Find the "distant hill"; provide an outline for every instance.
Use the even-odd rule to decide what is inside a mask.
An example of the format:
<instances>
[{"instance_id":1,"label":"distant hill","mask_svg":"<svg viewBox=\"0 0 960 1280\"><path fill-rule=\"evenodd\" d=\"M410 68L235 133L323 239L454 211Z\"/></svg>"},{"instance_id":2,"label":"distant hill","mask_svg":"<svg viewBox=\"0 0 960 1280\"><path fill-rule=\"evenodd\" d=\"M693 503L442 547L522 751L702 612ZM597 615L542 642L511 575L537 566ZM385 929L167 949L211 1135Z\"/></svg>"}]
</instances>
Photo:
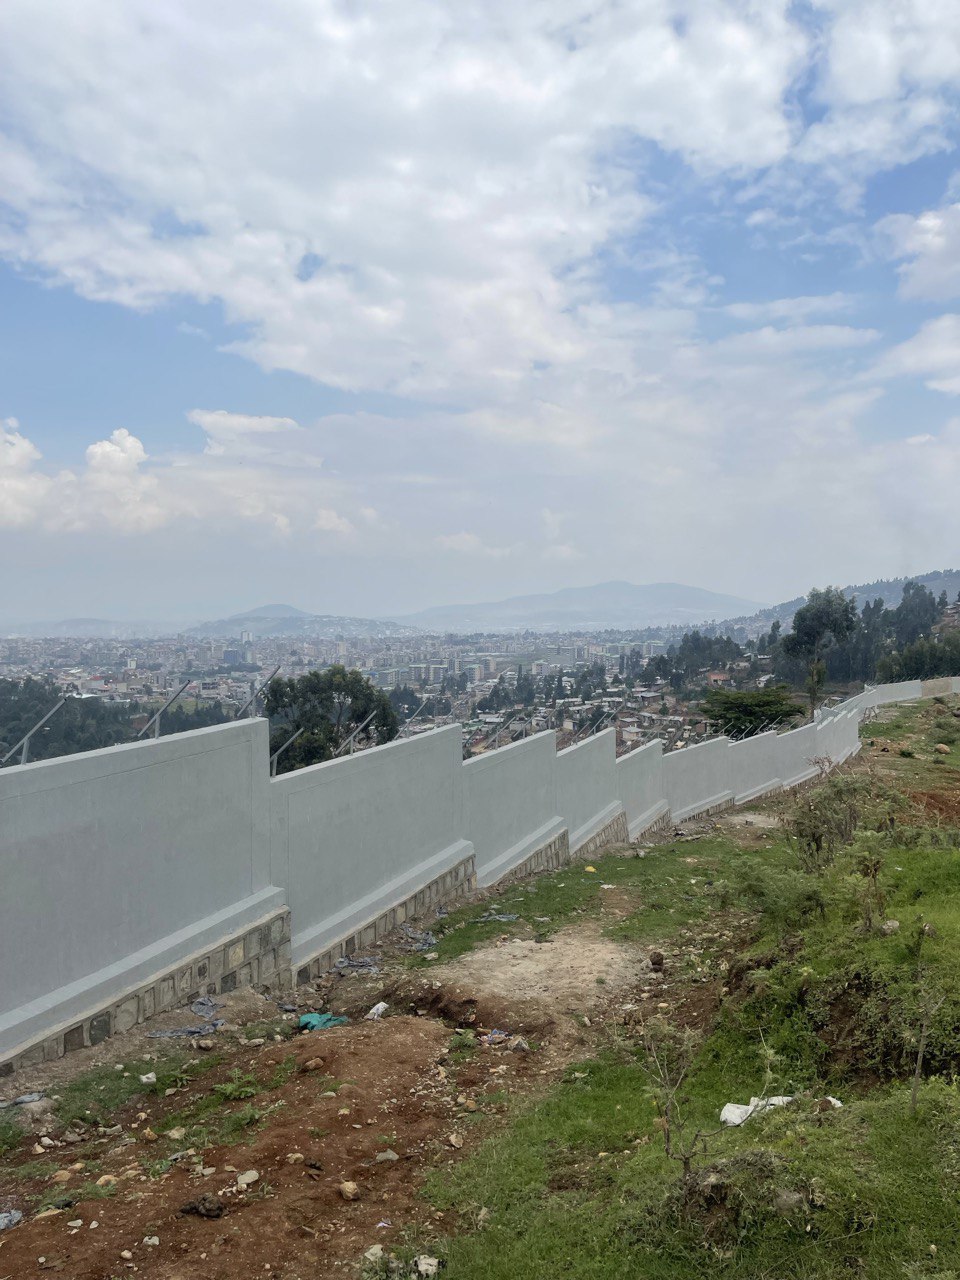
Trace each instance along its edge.
<instances>
[{"instance_id":1,"label":"distant hill","mask_svg":"<svg viewBox=\"0 0 960 1280\"><path fill-rule=\"evenodd\" d=\"M173 634L177 629L169 624L144 620L122 621L92 618L72 618L58 620L0 623L0 635L35 638L119 639L150 638Z\"/></svg>"},{"instance_id":2,"label":"distant hill","mask_svg":"<svg viewBox=\"0 0 960 1280\"><path fill-rule=\"evenodd\" d=\"M763 606L741 598L674 583L638 585L619 580L587 587L567 588L551 593L520 596L486 603L433 607L399 620L425 630L467 633L524 630L557 631L612 628L627 629L657 626L694 624L731 616L735 612L755 612Z\"/></svg>"},{"instance_id":3,"label":"distant hill","mask_svg":"<svg viewBox=\"0 0 960 1280\"><path fill-rule=\"evenodd\" d=\"M882 598L887 608L894 608L900 603L905 583L911 581L921 584L938 597L945 590L949 600L955 602L960 592L960 570L949 569L889 579L883 579L861 584L849 585L842 588L845 595L856 600L859 608L869 601ZM731 617L723 620L733 626L745 626L752 634L759 630L770 627L774 621L780 621L784 630L788 629L797 610L806 600L805 595L755 612L749 616Z\"/></svg>"},{"instance_id":4,"label":"distant hill","mask_svg":"<svg viewBox=\"0 0 960 1280\"><path fill-rule=\"evenodd\" d=\"M416 634L418 629L412 626L384 620L334 615L314 615L287 605L266 605L222 619L205 622L189 628L185 634L214 639L237 639L244 630L257 638L284 636L329 639L348 636L360 638L399 637Z\"/></svg>"}]
</instances>

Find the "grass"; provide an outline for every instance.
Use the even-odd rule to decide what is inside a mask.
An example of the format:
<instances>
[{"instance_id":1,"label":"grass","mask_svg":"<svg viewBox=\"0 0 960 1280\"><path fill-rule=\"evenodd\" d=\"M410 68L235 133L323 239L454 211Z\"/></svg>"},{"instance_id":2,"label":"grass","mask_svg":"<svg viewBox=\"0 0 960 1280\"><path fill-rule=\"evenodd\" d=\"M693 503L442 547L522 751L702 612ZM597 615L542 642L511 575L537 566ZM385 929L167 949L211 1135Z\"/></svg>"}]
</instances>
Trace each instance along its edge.
<instances>
[{"instance_id":1,"label":"grass","mask_svg":"<svg viewBox=\"0 0 960 1280\"><path fill-rule=\"evenodd\" d=\"M137 1097L163 1096L168 1088L184 1086L222 1062L223 1056L217 1053L206 1054L200 1059L190 1059L186 1053L178 1051L158 1060L141 1059L124 1063L122 1072L107 1066L95 1068L62 1085L57 1106L57 1117L66 1127L75 1122L114 1125L117 1112ZM143 1085L139 1076L155 1072L156 1084Z\"/></svg>"},{"instance_id":2,"label":"grass","mask_svg":"<svg viewBox=\"0 0 960 1280\"><path fill-rule=\"evenodd\" d=\"M637 909L607 930L611 937L641 943L669 940L685 928L713 917L718 907L716 884L730 877L744 855L733 839L713 837L661 846L641 857L613 853L597 857L590 864L596 871L588 871L579 863L507 889L501 896L454 911L434 926L439 961L449 961L481 944L504 935L549 937L568 924L600 915L606 886L635 892ZM785 841L772 837L764 856L769 863L785 857ZM481 917L491 911L518 916L514 922L483 921ZM419 955L410 961L417 966L426 963Z\"/></svg>"},{"instance_id":3,"label":"grass","mask_svg":"<svg viewBox=\"0 0 960 1280\"><path fill-rule=\"evenodd\" d=\"M960 754L936 707L900 707L892 719L868 728L893 749L880 757L877 796L862 804L861 828L819 876L801 870L790 837L780 832L759 853L718 838L665 846L646 859L601 858L595 875L571 868L504 895L496 909L518 913L527 929L549 914L549 929L598 910L602 882L637 890L639 907L609 930L629 945L715 931L719 911L735 905L755 919L756 939L738 961L716 1021L700 1044L681 1093L690 1125L715 1132L721 1106L761 1093L772 1056L772 1093L806 1091L797 1102L710 1137L692 1188L682 1194L678 1166L666 1156L642 1046L626 1034L595 1060L572 1064L563 1081L538 1102L509 1102L506 1122L461 1164L434 1174L427 1187L431 1202L457 1227L425 1244L445 1260L449 1280L554 1280L842 1280L956 1280L960 1270L960 1087L954 1081L960 1038L960 831L914 825L915 815L890 809L880 784L931 789L957 785ZM448 920L438 950L447 956L514 926L479 924L469 908ZM910 1107L910 1086L927 989L944 1001L931 1020L925 1072L915 1114ZM814 1101L828 1091L843 1097L843 1109L820 1111ZM932 746L942 740L952 748L945 765L933 765ZM899 930L879 931L882 919L899 920ZM469 1056L470 1044L457 1042L453 1052Z\"/></svg>"}]
</instances>

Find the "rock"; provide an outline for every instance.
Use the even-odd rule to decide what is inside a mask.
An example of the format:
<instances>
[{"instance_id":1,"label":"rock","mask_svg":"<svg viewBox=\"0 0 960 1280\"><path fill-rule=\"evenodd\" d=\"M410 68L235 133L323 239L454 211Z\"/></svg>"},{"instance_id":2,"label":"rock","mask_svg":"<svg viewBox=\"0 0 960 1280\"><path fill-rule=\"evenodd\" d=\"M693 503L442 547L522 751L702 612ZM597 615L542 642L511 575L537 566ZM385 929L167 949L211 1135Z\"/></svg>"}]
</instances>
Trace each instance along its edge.
<instances>
[{"instance_id":1,"label":"rock","mask_svg":"<svg viewBox=\"0 0 960 1280\"><path fill-rule=\"evenodd\" d=\"M287 1155L286 1159L288 1163L294 1164L303 1162L305 1158L302 1152L292 1152Z\"/></svg>"},{"instance_id":2,"label":"rock","mask_svg":"<svg viewBox=\"0 0 960 1280\"><path fill-rule=\"evenodd\" d=\"M121 1251L119 1256L126 1261L132 1260L133 1254L130 1250L126 1249Z\"/></svg>"},{"instance_id":3,"label":"rock","mask_svg":"<svg viewBox=\"0 0 960 1280\"><path fill-rule=\"evenodd\" d=\"M245 1041L244 1043L249 1047L259 1047L265 1044L265 1037L257 1037Z\"/></svg>"},{"instance_id":4,"label":"rock","mask_svg":"<svg viewBox=\"0 0 960 1280\"><path fill-rule=\"evenodd\" d=\"M350 1181L344 1181L339 1186L339 1192L342 1198L346 1201L356 1201L360 1199L360 1190L356 1182Z\"/></svg>"},{"instance_id":5,"label":"rock","mask_svg":"<svg viewBox=\"0 0 960 1280\"><path fill-rule=\"evenodd\" d=\"M520 1052L529 1052L530 1046L526 1039L521 1036L512 1036L507 1045L508 1050Z\"/></svg>"},{"instance_id":6,"label":"rock","mask_svg":"<svg viewBox=\"0 0 960 1280\"><path fill-rule=\"evenodd\" d=\"M212 1051L215 1047L215 1042L211 1039L205 1038L196 1041L196 1048L201 1051L206 1052Z\"/></svg>"},{"instance_id":7,"label":"rock","mask_svg":"<svg viewBox=\"0 0 960 1280\"><path fill-rule=\"evenodd\" d=\"M62 1212L62 1210L57 1208L49 1208L36 1214L34 1220L39 1220L55 1216L59 1216ZM18 1211L12 1209L11 1213L17 1213ZM15 1220L19 1222L19 1217Z\"/></svg>"},{"instance_id":8,"label":"rock","mask_svg":"<svg viewBox=\"0 0 960 1280\"><path fill-rule=\"evenodd\" d=\"M64 1184L70 1181L73 1173L68 1169L64 1169L62 1170L58 1170L51 1176L50 1181L54 1184Z\"/></svg>"},{"instance_id":9,"label":"rock","mask_svg":"<svg viewBox=\"0 0 960 1280\"><path fill-rule=\"evenodd\" d=\"M53 1148L57 1145L53 1140L46 1136L44 1136L39 1139L39 1144L43 1149L48 1150Z\"/></svg>"},{"instance_id":10,"label":"rock","mask_svg":"<svg viewBox=\"0 0 960 1280\"><path fill-rule=\"evenodd\" d=\"M181 1141L185 1136L186 1130L183 1126L178 1126L167 1131L166 1137L174 1141Z\"/></svg>"},{"instance_id":11,"label":"rock","mask_svg":"<svg viewBox=\"0 0 960 1280\"><path fill-rule=\"evenodd\" d=\"M155 1072L150 1072L145 1074L140 1075L139 1078L140 1083L145 1085L154 1084L157 1082L157 1077Z\"/></svg>"},{"instance_id":12,"label":"rock","mask_svg":"<svg viewBox=\"0 0 960 1280\"><path fill-rule=\"evenodd\" d=\"M204 1193L195 1200L190 1201L182 1206L180 1212L184 1214L194 1214L206 1219L218 1219L223 1215L225 1206L218 1196L208 1193Z\"/></svg>"},{"instance_id":13,"label":"rock","mask_svg":"<svg viewBox=\"0 0 960 1280\"><path fill-rule=\"evenodd\" d=\"M652 970L656 972L662 972L664 968L664 956L661 951L655 950L650 952L649 957L649 962Z\"/></svg>"},{"instance_id":14,"label":"rock","mask_svg":"<svg viewBox=\"0 0 960 1280\"><path fill-rule=\"evenodd\" d=\"M937 743L934 748L935 752L942 755L950 755L950 748L947 744L941 743Z\"/></svg>"},{"instance_id":15,"label":"rock","mask_svg":"<svg viewBox=\"0 0 960 1280\"><path fill-rule=\"evenodd\" d=\"M237 1186L243 1189L254 1184L258 1181L260 1176L257 1170L251 1169L237 1175Z\"/></svg>"},{"instance_id":16,"label":"rock","mask_svg":"<svg viewBox=\"0 0 960 1280\"><path fill-rule=\"evenodd\" d=\"M105 1174L96 1180L96 1186L101 1187L108 1187L116 1185L118 1180L114 1175L109 1174Z\"/></svg>"},{"instance_id":17,"label":"rock","mask_svg":"<svg viewBox=\"0 0 960 1280\"><path fill-rule=\"evenodd\" d=\"M143 1238L143 1245L150 1247L159 1247L160 1241L158 1236L152 1235L154 1236L147 1236Z\"/></svg>"},{"instance_id":18,"label":"rock","mask_svg":"<svg viewBox=\"0 0 960 1280\"><path fill-rule=\"evenodd\" d=\"M68 1221L67 1226L70 1228L77 1228L82 1227L83 1223L83 1219L77 1219Z\"/></svg>"},{"instance_id":19,"label":"rock","mask_svg":"<svg viewBox=\"0 0 960 1280\"><path fill-rule=\"evenodd\" d=\"M363 1255L364 1259L371 1263L379 1263L383 1261L385 1257L385 1252L382 1245L376 1244L366 1250Z\"/></svg>"},{"instance_id":20,"label":"rock","mask_svg":"<svg viewBox=\"0 0 960 1280\"><path fill-rule=\"evenodd\" d=\"M398 1161L399 1157L397 1153L391 1149L387 1149L375 1155L375 1163L390 1163Z\"/></svg>"},{"instance_id":21,"label":"rock","mask_svg":"<svg viewBox=\"0 0 960 1280\"><path fill-rule=\"evenodd\" d=\"M897 933L900 928L900 921L893 919L888 919L883 922L880 928L881 933L888 936Z\"/></svg>"},{"instance_id":22,"label":"rock","mask_svg":"<svg viewBox=\"0 0 960 1280\"><path fill-rule=\"evenodd\" d=\"M150 1127L146 1127L141 1133L141 1140L147 1142L155 1142L158 1140L158 1136Z\"/></svg>"},{"instance_id":23,"label":"rock","mask_svg":"<svg viewBox=\"0 0 960 1280\"><path fill-rule=\"evenodd\" d=\"M412 1261L413 1275L423 1277L434 1277L438 1275L440 1267L440 1263L438 1259L427 1255L419 1255Z\"/></svg>"},{"instance_id":24,"label":"rock","mask_svg":"<svg viewBox=\"0 0 960 1280\"><path fill-rule=\"evenodd\" d=\"M448 1137L447 1141L450 1146L455 1149L460 1149L463 1145L463 1137L457 1133L451 1133Z\"/></svg>"},{"instance_id":25,"label":"rock","mask_svg":"<svg viewBox=\"0 0 960 1280\"><path fill-rule=\"evenodd\" d=\"M325 1066L323 1057L314 1057L304 1062L299 1069L303 1072L314 1072L322 1069Z\"/></svg>"},{"instance_id":26,"label":"rock","mask_svg":"<svg viewBox=\"0 0 960 1280\"><path fill-rule=\"evenodd\" d=\"M799 1192L787 1189L778 1189L774 1196L774 1210L781 1215L787 1215L803 1208L805 1204L805 1197Z\"/></svg>"}]
</instances>

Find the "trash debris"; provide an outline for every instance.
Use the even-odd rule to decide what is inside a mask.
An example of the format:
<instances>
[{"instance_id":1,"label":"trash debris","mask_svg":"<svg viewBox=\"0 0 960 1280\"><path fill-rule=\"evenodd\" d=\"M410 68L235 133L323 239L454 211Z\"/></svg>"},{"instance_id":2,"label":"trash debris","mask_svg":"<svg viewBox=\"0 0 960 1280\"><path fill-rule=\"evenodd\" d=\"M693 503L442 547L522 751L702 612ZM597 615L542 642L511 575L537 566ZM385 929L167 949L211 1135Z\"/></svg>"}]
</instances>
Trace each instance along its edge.
<instances>
[{"instance_id":1,"label":"trash debris","mask_svg":"<svg viewBox=\"0 0 960 1280\"><path fill-rule=\"evenodd\" d=\"M22 1212L16 1209L13 1209L0 1213L0 1232L15 1226L22 1220L23 1216Z\"/></svg>"},{"instance_id":2,"label":"trash debris","mask_svg":"<svg viewBox=\"0 0 960 1280\"><path fill-rule=\"evenodd\" d=\"M402 924L400 931L405 939L406 949L423 952L434 949L438 945L435 935L429 931L419 931L406 924Z\"/></svg>"},{"instance_id":3,"label":"trash debris","mask_svg":"<svg viewBox=\"0 0 960 1280\"><path fill-rule=\"evenodd\" d=\"M510 1039L510 1033L497 1029L494 1029L479 1037L481 1043L491 1048L499 1048L506 1047Z\"/></svg>"},{"instance_id":4,"label":"trash debris","mask_svg":"<svg viewBox=\"0 0 960 1280\"><path fill-rule=\"evenodd\" d=\"M375 1004L368 1012L365 1016L365 1020L380 1020L383 1014L387 1012L388 1006L386 1002L380 1001Z\"/></svg>"},{"instance_id":5,"label":"trash debris","mask_svg":"<svg viewBox=\"0 0 960 1280\"><path fill-rule=\"evenodd\" d=\"M504 923L516 921L519 917L515 914L507 913L497 913L491 910L489 910L478 918L478 922L499 922Z\"/></svg>"},{"instance_id":6,"label":"trash debris","mask_svg":"<svg viewBox=\"0 0 960 1280\"><path fill-rule=\"evenodd\" d=\"M440 1261L436 1258L425 1255L419 1255L412 1260L413 1276L428 1277L434 1277L438 1275L441 1265Z\"/></svg>"},{"instance_id":7,"label":"trash debris","mask_svg":"<svg viewBox=\"0 0 960 1280\"><path fill-rule=\"evenodd\" d=\"M722 1124L732 1127L741 1125L754 1115L761 1114L771 1109L785 1106L796 1100L796 1096L776 1096L765 1098L752 1097L749 1104L727 1103L720 1112L720 1120ZM826 1095L824 1100L833 1109L841 1108L844 1104L835 1098Z\"/></svg>"},{"instance_id":8,"label":"trash debris","mask_svg":"<svg viewBox=\"0 0 960 1280\"><path fill-rule=\"evenodd\" d=\"M210 1035L224 1026L225 1020L213 1017L215 1013L224 1006L208 995L204 995L193 1001L190 1007L192 1013L203 1021L198 1025L150 1032L146 1033L147 1038L183 1038Z\"/></svg>"},{"instance_id":9,"label":"trash debris","mask_svg":"<svg viewBox=\"0 0 960 1280\"><path fill-rule=\"evenodd\" d=\"M299 1027L301 1031L316 1031L347 1024L349 1019L343 1016L336 1016L329 1013L309 1013L300 1016Z\"/></svg>"},{"instance_id":10,"label":"trash debris","mask_svg":"<svg viewBox=\"0 0 960 1280\"><path fill-rule=\"evenodd\" d=\"M586 865L583 870L588 873L596 873L597 868L592 865Z\"/></svg>"},{"instance_id":11,"label":"trash debris","mask_svg":"<svg viewBox=\"0 0 960 1280\"><path fill-rule=\"evenodd\" d=\"M10 1107L30 1104L38 1102L46 1096L41 1092L31 1092L19 1096L10 1101L4 1101L0 1102L0 1109L5 1109Z\"/></svg>"},{"instance_id":12,"label":"trash debris","mask_svg":"<svg viewBox=\"0 0 960 1280\"><path fill-rule=\"evenodd\" d=\"M337 959L334 966L336 971L341 974L351 972L375 975L379 973L379 958L350 956Z\"/></svg>"}]
</instances>

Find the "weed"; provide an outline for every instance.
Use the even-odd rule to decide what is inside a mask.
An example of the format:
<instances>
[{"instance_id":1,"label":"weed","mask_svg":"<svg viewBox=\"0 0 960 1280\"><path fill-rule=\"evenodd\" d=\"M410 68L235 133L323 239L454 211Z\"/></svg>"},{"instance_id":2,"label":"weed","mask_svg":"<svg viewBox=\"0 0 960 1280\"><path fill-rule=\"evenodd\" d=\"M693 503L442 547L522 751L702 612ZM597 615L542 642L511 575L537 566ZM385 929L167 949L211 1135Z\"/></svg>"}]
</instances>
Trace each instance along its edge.
<instances>
[{"instance_id":1,"label":"weed","mask_svg":"<svg viewBox=\"0 0 960 1280\"><path fill-rule=\"evenodd\" d=\"M17 1123L10 1117L0 1114L0 1155L17 1148L23 1138L23 1132Z\"/></svg>"},{"instance_id":2,"label":"weed","mask_svg":"<svg viewBox=\"0 0 960 1280\"><path fill-rule=\"evenodd\" d=\"M297 1059L292 1055L287 1057L277 1065L267 1085L267 1089L279 1089L289 1081L297 1071Z\"/></svg>"},{"instance_id":3,"label":"weed","mask_svg":"<svg viewBox=\"0 0 960 1280\"><path fill-rule=\"evenodd\" d=\"M260 1090L260 1086L254 1077L249 1074L242 1074L238 1069L232 1073L230 1080L213 1086L213 1091L222 1099L226 1101L235 1101L253 1098Z\"/></svg>"}]
</instances>

